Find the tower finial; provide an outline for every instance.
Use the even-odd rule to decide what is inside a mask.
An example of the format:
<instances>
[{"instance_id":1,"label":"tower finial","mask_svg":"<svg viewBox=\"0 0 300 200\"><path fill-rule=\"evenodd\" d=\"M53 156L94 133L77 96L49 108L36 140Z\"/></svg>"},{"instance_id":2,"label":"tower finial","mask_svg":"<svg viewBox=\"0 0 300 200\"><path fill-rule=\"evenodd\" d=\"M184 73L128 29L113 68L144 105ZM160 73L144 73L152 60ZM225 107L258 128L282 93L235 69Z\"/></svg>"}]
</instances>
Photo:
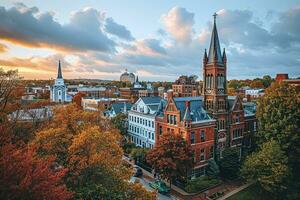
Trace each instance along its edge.
<instances>
[{"instance_id":1,"label":"tower finial","mask_svg":"<svg viewBox=\"0 0 300 200\"><path fill-rule=\"evenodd\" d=\"M214 23L216 23L216 18L218 14L215 12L213 15L214 19Z\"/></svg>"}]
</instances>

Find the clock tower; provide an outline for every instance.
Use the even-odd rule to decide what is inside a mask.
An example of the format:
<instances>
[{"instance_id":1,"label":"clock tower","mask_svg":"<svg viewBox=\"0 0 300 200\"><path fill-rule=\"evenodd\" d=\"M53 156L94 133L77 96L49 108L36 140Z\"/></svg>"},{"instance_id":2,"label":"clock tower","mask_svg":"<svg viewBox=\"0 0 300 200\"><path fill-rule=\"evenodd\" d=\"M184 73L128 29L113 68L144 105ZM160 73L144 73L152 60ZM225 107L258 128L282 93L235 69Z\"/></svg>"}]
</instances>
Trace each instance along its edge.
<instances>
[{"instance_id":1,"label":"clock tower","mask_svg":"<svg viewBox=\"0 0 300 200\"><path fill-rule=\"evenodd\" d=\"M227 83L226 79L227 75L227 60L225 52L225 48L221 54L221 52L216 23L216 18L217 14L216 13L212 16L214 17L212 34L211 37L210 47L207 56L207 51L205 50L203 61L203 79L204 85L203 89L205 109L217 120L217 139L218 147L220 150L224 148L228 145L228 139L226 139L228 135L228 120L229 110L227 90Z\"/></svg>"}]
</instances>

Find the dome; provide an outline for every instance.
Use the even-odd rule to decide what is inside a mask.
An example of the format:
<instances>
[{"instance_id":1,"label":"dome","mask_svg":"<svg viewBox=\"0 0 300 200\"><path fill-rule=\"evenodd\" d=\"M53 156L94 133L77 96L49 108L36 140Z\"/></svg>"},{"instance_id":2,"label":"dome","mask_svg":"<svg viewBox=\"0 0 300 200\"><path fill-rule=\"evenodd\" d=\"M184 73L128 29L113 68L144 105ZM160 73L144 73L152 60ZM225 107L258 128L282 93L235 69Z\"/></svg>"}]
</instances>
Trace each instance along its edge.
<instances>
[{"instance_id":1,"label":"dome","mask_svg":"<svg viewBox=\"0 0 300 200\"><path fill-rule=\"evenodd\" d=\"M134 83L135 81L135 75L133 73L129 73L127 70L127 68L124 73L121 74L120 79L121 82L129 82Z\"/></svg>"}]
</instances>

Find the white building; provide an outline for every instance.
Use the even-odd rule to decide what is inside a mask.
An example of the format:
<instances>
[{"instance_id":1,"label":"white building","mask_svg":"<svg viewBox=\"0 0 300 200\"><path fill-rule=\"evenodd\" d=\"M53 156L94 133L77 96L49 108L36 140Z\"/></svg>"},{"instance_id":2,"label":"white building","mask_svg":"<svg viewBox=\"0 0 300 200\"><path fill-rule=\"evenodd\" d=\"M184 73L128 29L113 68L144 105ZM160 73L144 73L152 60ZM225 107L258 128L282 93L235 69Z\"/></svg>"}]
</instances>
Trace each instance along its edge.
<instances>
[{"instance_id":1,"label":"white building","mask_svg":"<svg viewBox=\"0 0 300 200\"><path fill-rule=\"evenodd\" d=\"M160 104L161 98L162 97L142 97L138 99L138 100L132 107L130 111L128 113L128 129L129 139L138 146L143 147L149 148L153 148L155 143L155 119L156 113Z\"/></svg>"},{"instance_id":2,"label":"white building","mask_svg":"<svg viewBox=\"0 0 300 200\"><path fill-rule=\"evenodd\" d=\"M62 75L60 60L59 62L58 69L58 73L56 81L55 79L55 84L51 87L50 94L50 100L53 102L57 102L61 103L66 102L70 102L71 100L67 95L67 85L65 85Z\"/></svg>"},{"instance_id":3,"label":"white building","mask_svg":"<svg viewBox=\"0 0 300 200\"><path fill-rule=\"evenodd\" d=\"M121 74L120 79L121 82L129 82L133 84L135 81L135 75L133 73L129 73L127 70L127 68L123 74Z\"/></svg>"},{"instance_id":4,"label":"white building","mask_svg":"<svg viewBox=\"0 0 300 200\"><path fill-rule=\"evenodd\" d=\"M263 96L264 94L264 89L246 89L245 92L245 96L249 96L248 95L253 98L257 98Z\"/></svg>"}]
</instances>

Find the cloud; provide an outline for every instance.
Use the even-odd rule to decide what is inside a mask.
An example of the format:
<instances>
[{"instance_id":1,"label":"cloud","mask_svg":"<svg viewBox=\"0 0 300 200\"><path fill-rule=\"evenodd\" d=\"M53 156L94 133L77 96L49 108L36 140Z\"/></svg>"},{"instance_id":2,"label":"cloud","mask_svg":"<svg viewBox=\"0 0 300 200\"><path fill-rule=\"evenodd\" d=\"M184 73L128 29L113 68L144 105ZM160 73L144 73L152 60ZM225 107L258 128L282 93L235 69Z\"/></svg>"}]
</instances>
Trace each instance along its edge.
<instances>
[{"instance_id":1,"label":"cloud","mask_svg":"<svg viewBox=\"0 0 300 200\"><path fill-rule=\"evenodd\" d=\"M63 25L54 20L53 14L49 12L40 13L36 7L30 8L26 7L23 3L6 10L4 7L0 7L0 39L6 40L15 43L31 47L44 47L62 50L72 50L81 51L90 50L106 52L111 52L115 51L115 47L116 45L114 41L108 38L107 34L100 29L103 24L103 18L100 17L102 13L92 8L87 8L74 12L71 17L69 23Z\"/></svg>"},{"instance_id":2,"label":"cloud","mask_svg":"<svg viewBox=\"0 0 300 200\"><path fill-rule=\"evenodd\" d=\"M192 13L188 11L184 8L178 7L174 7L166 14L162 15L161 19L167 30L169 34L170 33L172 37L174 37L176 41L186 43L190 42L192 37L194 21L194 13Z\"/></svg>"},{"instance_id":3,"label":"cloud","mask_svg":"<svg viewBox=\"0 0 300 200\"><path fill-rule=\"evenodd\" d=\"M3 44L0 43L0 53L3 53L7 51L7 46Z\"/></svg>"},{"instance_id":4,"label":"cloud","mask_svg":"<svg viewBox=\"0 0 300 200\"><path fill-rule=\"evenodd\" d=\"M130 31L124 26L117 23L110 17L105 20L105 31L110 34L115 35L122 39L129 41L130 41L134 40L133 36L132 36Z\"/></svg>"}]
</instances>

